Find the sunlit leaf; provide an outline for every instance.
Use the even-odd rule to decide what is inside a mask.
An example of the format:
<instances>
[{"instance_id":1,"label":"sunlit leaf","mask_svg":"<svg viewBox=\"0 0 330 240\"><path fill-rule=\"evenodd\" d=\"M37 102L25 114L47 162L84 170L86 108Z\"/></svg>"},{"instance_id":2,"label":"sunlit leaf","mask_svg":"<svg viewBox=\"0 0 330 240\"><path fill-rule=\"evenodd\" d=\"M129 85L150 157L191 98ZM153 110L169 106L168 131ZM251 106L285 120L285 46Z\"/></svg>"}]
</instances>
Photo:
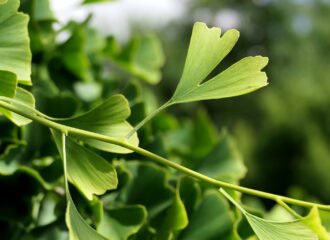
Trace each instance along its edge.
<instances>
[{"instance_id":1,"label":"sunlit leaf","mask_svg":"<svg viewBox=\"0 0 330 240\"><path fill-rule=\"evenodd\" d=\"M320 216L319 211L316 207L313 207L307 216L302 218L301 219L302 222L317 234L320 240L330 240L330 233L328 233L326 229L322 224Z\"/></svg>"},{"instance_id":2,"label":"sunlit leaf","mask_svg":"<svg viewBox=\"0 0 330 240\"><path fill-rule=\"evenodd\" d=\"M69 188L69 185L67 181L70 176L69 173L69 163L70 159L69 154L66 154L70 152L70 151L66 144L66 137L63 138L62 133L53 130L52 133L53 135L60 153L63 159L64 169L68 171L68 172L64 171L65 183L65 190L67 197L66 221L67 226L69 229L69 239L72 240L90 239L101 240L108 240L101 235L86 222L80 214L77 209L72 199ZM82 171L88 172L89 168L85 169ZM86 162L80 165L84 166ZM89 184L84 185L88 186Z\"/></svg>"},{"instance_id":3,"label":"sunlit leaf","mask_svg":"<svg viewBox=\"0 0 330 240\"><path fill-rule=\"evenodd\" d=\"M319 228L319 224L315 217L315 213L311 212L303 221L299 219L291 221L278 221L266 220L256 216L248 212L226 192L222 188L221 190L222 194L242 212L251 226L257 236L261 240L287 239L297 240L330 239L323 236L319 238L317 233L309 226L315 227L317 224L317 228Z\"/></svg>"},{"instance_id":4,"label":"sunlit leaf","mask_svg":"<svg viewBox=\"0 0 330 240\"><path fill-rule=\"evenodd\" d=\"M115 95L104 101L100 106L94 108L86 113L79 116L68 119L62 120L61 123L82 129L117 138L121 139L125 139L127 135L133 128L126 120L130 114L130 109L127 101L125 97L121 95ZM113 144L103 142L89 138L84 138L80 136L76 136L82 140L89 145L101 150L106 151L120 153L127 153L131 152L131 151ZM136 132L126 141L132 145L137 146L139 142Z\"/></svg>"},{"instance_id":5,"label":"sunlit leaf","mask_svg":"<svg viewBox=\"0 0 330 240\"><path fill-rule=\"evenodd\" d=\"M235 30L229 30L220 38L221 29L217 28L213 28L209 29L204 23L195 23L193 30L189 48L183 73L176 90L170 102L171 104L211 99L216 99L230 97L245 94L267 85L267 77L265 73L260 71L268 62L267 58L258 56L256 57L248 57L241 60L211 79L204 82L203 81L231 50L238 39L239 33Z\"/></svg>"},{"instance_id":6,"label":"sunlit leaf","mask_svg":"<svg viewBox=\"0 0 330 240\"><path fill-rule=\"evenodd\" d=\"M14 100L20 102L20 103L14 102L11 104L23 111L28 112L32 112L35 107L35 100L33 95L28 91L22 88L18 87L16 90L16 94L15 95ZM14 123L19 126L22 126L28 124L32 122L33 121L13 112L4 109L0 109L1 112L9 119Z\"/></svg>"},{"instance_id":7,"label":"sunlit leaf","mask_svg":"<svg viewBox=\"0 0 330 240\"><path fill-rule=\"evenodd\" d=\"M134 205L132 206L128 206L106 210L104 212L103 217L100 223L97 228L98 232L112 240L124 240L128 239L131 235L135 234L142 226L145 222L147 218L147 212L144 206L140 205Z\"/></svg>"},{"instance_id":8,"label":"sunlit leaf","mask_svg":"<svg viewBox=\"0 0 330 240\"><path fill-rule=\"evenodd\" d=\"M0 70L10 71L16 74L19 82L25 84L31 85L31 80L30 76L31 72L31 54L29 46L29 41L28 30L27 26L29 17L27 15L17 12L19 5L20 0L9 0L7 1L2 1L2 4L0 4Z\"/></svg>"},{"instance_id":9,"label":"sunlit leaf","mask_svg":"<svg viewBox=\"0 0 330 240\"><path fill-rule=\"evenodd\" d=\"M68 179L85 195L87 199L92 200L94 194L99 195L104 193L105 191L116 188L118 182L116 172L110 163L98 155L84 147L78 144L73 140L69 137L67 137L66 146ZM63 156L61 149L61 137L59 133L55 131L52 131L54 138L60 152Z\"/></svg>"}]
</instances>

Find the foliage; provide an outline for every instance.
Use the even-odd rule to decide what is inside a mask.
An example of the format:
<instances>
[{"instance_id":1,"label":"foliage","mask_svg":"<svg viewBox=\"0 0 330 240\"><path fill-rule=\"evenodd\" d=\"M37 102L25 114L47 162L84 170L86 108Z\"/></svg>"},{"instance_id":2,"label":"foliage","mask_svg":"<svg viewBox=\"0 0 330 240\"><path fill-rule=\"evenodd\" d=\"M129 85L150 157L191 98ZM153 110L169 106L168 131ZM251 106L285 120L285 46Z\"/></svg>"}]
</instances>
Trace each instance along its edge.
<instances>
[{"instance_id":1,"label":"foliage","mask_svg":"<svg viewBox=\"0 0 330 240\"><path fill-rule=\"evenodd\" d=\"M267 84L266 74L261 71L269 59L260 56L244 58L208 80L204 81L235 45L239 35L236 30L229 30L220 37L220 29L207 27L204 23L196 23L193 28L190 44L182 76L172 97L166 102L158 107L157 99L149 84L156 84L160 79L160 71L164 58L158 38L153 35L137 37L122 48L113 37L104 38L88 26L88 21L81 23L71 22L58 31L53 30L54 17L47 0L22 2L20 8L25 14L17 11L19 0L0 1L0 50L0 110L2 114L0 121L0 184L3 194L0 204L2 237L6 239L103 239L234 239L257 236L261 239L279 238L301 239L302 234L307 239L330 239L327 230L322 225L320 215L328 227L329 221L329 206L321 205L258 191L237 185L246 173L246 168L231 136L226 130L219 133L204 111L200 111L194 121L189 119L180 120L172 115L161 111L174 104L210 99L217 99L241 95L259 89ZM242 206L241 196L238 192L271 199L283 206L297 219L292 221L270 222L247 212ZM307 217L302 217L284 203L313 208ZM58 35L65 31L69 33L69 38L63 42L57 40ZM237 206L242 213L230 207L229 201ZM230 195L222 189L218 191L219 186L231 190ZM241 214L245 216L251 227L245 224ZM292 226L300 231L292 231ZM29 48L29 38L32 56Z\"/></svg>"}]
</instances>

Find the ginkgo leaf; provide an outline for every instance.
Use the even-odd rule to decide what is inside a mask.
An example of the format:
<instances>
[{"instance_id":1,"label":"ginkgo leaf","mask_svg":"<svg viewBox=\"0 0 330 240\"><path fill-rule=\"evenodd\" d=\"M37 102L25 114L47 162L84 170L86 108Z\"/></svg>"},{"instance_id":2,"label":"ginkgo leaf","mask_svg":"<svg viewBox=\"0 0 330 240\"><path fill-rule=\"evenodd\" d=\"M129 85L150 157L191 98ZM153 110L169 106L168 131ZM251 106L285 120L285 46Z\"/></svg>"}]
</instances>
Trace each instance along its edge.
<instances>
[{"instance_id":1,"label":"ginkgo leaf","mask_svg":"<svg viewBox=\"0 0 330 240\"><path fill-rule=\"evenodd\" d=\"M114 95L105 101L100 105L85 113L79 116L67 119L62 119L60 122L64 124L82 129L93 132L105 135L112 137L124 139L131 145L138 146L139 141L136 132L126 140L127 135L133 128L126 120L130 114L130 109L128 103L126 99L123 95ZM85 137L77 136L77 138L81 139L87 144L93 147L104 151L120 153L127 153L131 152L131 151L122 147L112 144Z\"/></svg>"},{"instance_id":2,"label":"ginkgo leaf","mask_svg":"<svg viewBox=\"0 0 330 240\"><path fill-rule=\"evenodd\" d=\"M31 80L30 76L31 72L31 56L28 31L28 15L16 12L19 6L19 0L9 0L7 1L1 1L0 8L0 70L4 70L12 72L16 74L19 82L24 84L31 85Z\"/></svg>"},{"instance_id":3,"label":"ginkgo leaf","mask_svg":"<svg viewBox=\"0 0 330 240\"><path fill-rule=\"evenodd\" d=\"M17 79L15 74L11 72L5 71L0 70L0 96L4 96L6 97L13 98L15 95L15 93L17 85Z\"/></svg>"},{"instance_id":4,"label":"ginkgo leaf","mask_svg":"<svg viewBox=\"0 0 330 240\"><path fill-rule=\"evenodd\" d=\"M268 62L268 58L259 56L255 57L247 57L234 64L208 81L203 82L211 72L223 59L231 50L238 39L239 35L238 31L234 30L229 30L220 38L221 29L217 28L209 28L203 23L196 23L194 26L187 56L182 76L175 92L169 103L171 104L211 99L216 99L230 97L245 94L267 85L267 77L265 73L260 71Z\"/></svg>"},{"instance_id":5,"label":"ginkgo leaf","mask_svg":"<svg viewBox=\"0 0 330 240\"><path fill-rule=\"evenodd\" d=\"M67 138L63 134L58 131L52 130L52 133L59 151L63 160L64 170L65 186L65 190L67 198L66 220L66 224L69 230L69 239L72 240L92 239L95 240L109 240L100 234L88 224L80 214L77 209L72 199L69 188L68 179L70 178L69 171L69 166L68 162L70 161L70 148L67 147L71 145L70 142L67 146ZM88 172L90 169L87 168L91 166L89 165L85 166L86 162L79 164L83 167L80 168L86 168L82 171ZM83 178L86 176L81 175L82 179L88 180ZM99 167L103 166L97 165ZM101 168L100 171L104 169ZM71 142L71 140L68 141Z\"/></svg>"},{"instance_id":6,"label":"ginkgo leaf","mask_svg":"<svg viewBox=\"0 0 330 240\"><path fill-rule=\"evenodd\" d=\"M116 171L110 163L100 156L80 145L73 140L69 137L67 137L66 144L67 168L67 173L69 181L73 184L85 195L87 199L92 200L94 194L99 195L105 193L105 191L116 188L118 183ZM58 148L63 157L62 148L61 137L59 133L53 130L52 133Z\"/></svg>"},{"instance_id":7,"label":"ginkgo leaf","mask_svg":"<svg viewBox=\"0 0 330 240\"><path fill-rule=\"evenodd\" d=\"M110 210L104 210L103 216L101 221L97 227L98 232L107 237L113 240L127 240L132 235L138 232L146 221L147 219L147 211L143 205L130 205L132 206L127 206L109 209Z\"/></svg>"},{"instance_id":8,"label":"ginkgo leaf","mask_svg":"<svg viewBox=\"0 0 330 240\"><path fill-rule=\"evenodd\" d=\"M87 223L82 217L78 211L72 200L72 199L68 190L67 189L66 193L68 196L67 208L66 213L66 223L69 229L69 232L70 240L82 240L86 239L101 240L108 240L108 238L105 238L89 225Z\"/></svg>"},{"instance_id":9,"label":"ginkgo leaf","mask_svg":"<svg viewBox=\"0 0 330 240\"><path fill-rule=\"evenodd\" d=\"M252 214L248 212L237 202L225 191L222 189L220 189L221 193L233 204L241 211L246 218L255 233L260 240L290 240L319 240L318 234L313 230L315 229L310 228L311 222L315 222L315 215L311 212L304 220L298 219L291 221L275 221L263 219ZM319 238L322 239L330 239L328 238ZM309 225L304 222L309 222Z\"/></svg>"},{"instance_id":10,"label":"ginkgo leaf","mask_svg":"<svg viewBox=\"0 0 330 240\"><path fill-rule=\"evenodd\" d=\"M330 235L322 224L319 212L320 211L316 208L318 207L313 207L309 213L306 217L302 217L300 218L303 223L315 232L318 236L320 240L330 240Z\"/></svg>"},{"instance_id":11,"label":"ginkgo leaf","mask_svg":"<svg viewBox=\"0 0 330 240\"><path fill-rule=\"evenodd\" d=\"M28 91L22 88L18 87L16 90L15 95L11 104L23 111L30 112L32 108L33 110L35 107L35 100L33 95ZM19 126L22 126L28 124L32 122L33 121L20 115L7 110L0 107L0 111L9 119L14 123Z\"/></svg>"}]
</instances>

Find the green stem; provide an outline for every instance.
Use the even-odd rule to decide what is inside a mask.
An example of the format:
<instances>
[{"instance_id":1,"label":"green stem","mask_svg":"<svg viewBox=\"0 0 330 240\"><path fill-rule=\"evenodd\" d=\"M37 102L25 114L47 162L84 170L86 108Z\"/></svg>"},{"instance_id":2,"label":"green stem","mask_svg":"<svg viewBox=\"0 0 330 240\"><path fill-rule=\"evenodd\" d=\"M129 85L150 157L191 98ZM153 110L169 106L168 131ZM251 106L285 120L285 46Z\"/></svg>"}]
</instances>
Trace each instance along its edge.
<instances>
[{"instance_id":1,"label":"green stem","mask_svg":"<svg viewBox=\"0 0 330 240\"><path fill-rule=\"evenodd\" d=\"M50 128L56 129L64 133L82 136L105 142L117 145L133 151L141 155L145 156L158 162L158 163L166 165L184 173L200 180L214 185L218 187L226 188L241 192L247 194L259 197L270 199L276 201L280 200L287 203L301 206L306 207L318 207L319 209L326 210L330 211L330 205L325 205L304 201L269 193L244 187L237 185L217 180L204 175L185 167L153 153L142 148L131 145L124 139L115 138L96 133L83 130L60 124L30 113L18 108L15 106L2 101L0 101L0 106L10 111L14 112ZM170 106L165 104L165 107Z\"/></svg>"},{"instance_id":2,"label":"green stem","mask_svg":"<svg viewBox=\"0 0 330 240\"><path fill-rule=\"evenodd\" d=\"M67 169L67 165L66 148L66 137L67 133L66 132L62 132L61 134L62 140L62 151L63 165L64 175L65 185L66 197L68 201L69 199L69 187L68 182Z\"/></svg>"},{"instance_id":3,"label":"green stem","mask_svg":"<svg viewBox=\"0 0 330 240\"><path fill-rule=\"evenodd\" d=\"M126 138L128 139L143 126L160 112L171 105L171 103L172 102L168 101L158 108L151 113L149 114L140 122L127 134Z\"/></svg>"}]
</instances>

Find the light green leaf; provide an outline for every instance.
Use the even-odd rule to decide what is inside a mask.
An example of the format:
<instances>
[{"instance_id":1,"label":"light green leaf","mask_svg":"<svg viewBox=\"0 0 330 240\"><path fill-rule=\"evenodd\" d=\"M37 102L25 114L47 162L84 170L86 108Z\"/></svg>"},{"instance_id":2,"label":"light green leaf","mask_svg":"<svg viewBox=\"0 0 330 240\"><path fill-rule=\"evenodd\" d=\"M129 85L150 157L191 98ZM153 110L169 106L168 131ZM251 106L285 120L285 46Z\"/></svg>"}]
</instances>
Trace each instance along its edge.
<instances>
[{"instance_id":1,"label":"light green leaf","mask_svg":"<svg viewBox=\"0 0 330 240\"><path fill-rule=\"evenodd\" d=\"M105 193L105 191L116 188L118 183L116 171L109 162L104 159L90 150L78 144L73 140L69 137L67 137L66 145L67 163L67 173L69 181L75 185L86 197L87 199L92 200L94 194L99 195ZM59 150L63 156L61 145L61 137L59 133L55 131L52 131L55 141Z\"/></svg>"},{"instance_id":2,"label":"light green leaf","mask_svg":"<svg viewBox=\"0 0 330 240\"><path fill-rule=\"evenodd\" d=\"M170 102L171 104L211 99L216 99L230 97L245 94L267 85L267 77L265 73L259 71L267 64L268 59L264 57L248 57L241 60L213 78L203 83L204 80L232 49L239 37L239 33L235 30L229 30L220 38L221 29L217 28L213 28L209 29L204 23L195 23L185 64L182 76L175 92Z\"/></svg>"},{"instance_id":3,"label":"light green leaf","mask_svg":"<svg viewBox=\"0 0 330 240\"><path fill-rule=\"evenodd\" d=\"M138 232L143 225L146 221L147 217L147 212L144 206L140 205L133 205L131 206L127 206L113 209L105 210L101 221L97 228L98 232L104 236L109 238L112 240L126 240L132 235Z\"/></svg>"},{"instance_id":4,"label":"light green leaf","mask_svg":"<svg viewBox=\"0 0 330 240\"><path fill-rule=\"evenodd\" d=\"M165 57L160 40L154 35L150 34L149 35L139 36L135 37L121 54L120 56L112 56L114 61L118 63L122 67L134 75L142 79L151 84L157 84L161 79L161 73L160 68L163 66Z\"/></svg>"},{"instance_id":5,"label":"light green leaf","mask_svg":"<svg viewBox=\"0 0 330 240\"><path fill-rule=\"evenodd\" d=\"M56 21L56 19L50 5L51 5L49 0L34 0L33 4L34 8L33 15L34 20L39 21Z\"/></svg>"},{"instance_id":6,"label":"light green leaf","mask_svg":"<svg viewBox=\"0 0 330 240\"><path fill-rule=\"evenodd\" d=\"M73 202L69 192L67 188L68 202L68 204L66 214L66 223L69 229L69 232L70 240L82 240L86 239L87 240L91 239L96 240L108 240L108 238L106 238L101 235L86 222L79 213L76 207Z\"/></svg>"},{"instance_id":7,"label":"light green leaf","mask_svg":"<svg viewBox=\"0 0 330 240\"><path fill-rule=\"evenodd\" d=\"M302 217L301 220L304 224L314 231L318 236L320 240L330 240L330 232L329 234L323 225L322 225L320 216L319 211L316 207L313 207L310 212L306 217Z\"/></svg>"},{"instance_id":8,"label":"light green leaf","mask_svg":"<svg viewBox=\"0 0 330 240\"><path fill-rule=\"evenodd\" d=\"M8 0L0 0L0 5L3 4L7 3Z\"/></svg>"},{"instance_id":9,"label":"light green leaf","mask_svg":"<svg viewBox=\"0 0 330 240\"><path fill-rule=\"evenodd\" d=\"M63 159L64 170L65 184L65 189L67 197L66 221L67 226L69 230L69 239L72 240L92 239L95 240L108 240L101 235L86 222L82 217L78 211L72 199L69 189L68 179L69 177L69 172L68 168L69 166L68 162L69 158L68 159L67 152L66 137L61 133L52 129L52 133L60 153ZM84 172L87 172L91 169L85 168ZM86 162L80 165L84 166Z\"/></svg>"},{"instance_id":10,"label":"light green leaf","mask_svg":"<svg viewBox=\"0 0 330 240\"><path fill-rule=\"evenodd\" d=\"M131 69L133 73L145 80L149 83L154 84L158 83L161 78L161 74L160 69L164 63L164 55L161 44L158 38L154 35L148 35L141 37L138 41L138 47L134 53L132 57L132 62Z\"/></svg>"},{"instance_id":11,"label":"light green leaf","mask_svg":"<svg viewBox=\"0 0 330 240\"><path fill-rule=\"evenodd\" d=\"M178 191L177 191L174 197L172 205L169 208L164 216L164 220L161 226L159 239L173 239L173 235L176 231L184 229L188 224L188 218L186 210L183 202Z\"/></svg>"},{"instance_id":12,"label":"light green leaf","mask_svg":"<svg viewBox=\"0 0 330 240\"><path fill-rule=\"evenodd\" d=\"M315 224L315 216L313 212L309 215L303 220L298 219L293 221L276 221L266 220L249 213L226 192L222 189L220 189L221 193L241 211L244 215L257 236L261 240L279 240L283 239L298 240L315 240L319 239L317 234L311 228L307 227L305 222L308 222L309 225ZM329 239L327 238L320 238L323 239Z\"/></svg>"},{"instance_id":13,"label":"light green leaf","mask_svg":"<svg viewBox=\"0 0 330 240\"><path fill-rule=\"evenodd\" d=\"M16 76L15 74L11 72L5 71L0 70L0 96L4 96L6 97L13 98L15 95L15 93L17 85L17 81Z\"/></svg>"},{"instance_id":14,"label":"light green leaf","mask_svg":"<svg viewBox=\"0 0 330 240\"><path fill-rule=\"evenodd\" d=\"M121 140L126 141L131 145L138 146L139 141L136 133L134 133L129 139L125 139L127 135L133 128L126 120L130 114L130 109L128 103L126 99L123 95L114 95L105 101L100 106L96 107L84 114L76 117L61 120L61 123L71 126L101 134L113 137L123 139ZM83 140L87 144L91 146L104 151L120 153L127 153L131 152L130 150L111 144L88 138L77 136L78 138Z\"/></svg>"},{"instance_id":15,"label":"light green leaf","mask_svg":"<svg viewBox=\"0 0 330 240\"><path fill-rule=\"evenodd\" d=\"M29 16L24 14L16 12L19 6L19 0L8 0L10 1L5 1L0 4L0 70L10 71L16 74L19 82L23 84L31 85L31 54L29 46L28 25Z\"/></svg>"},{"instance_id":16,"label":"light green leaf","mask_svg":"<svg viewBox=\"0 0 330 240\"><path fill-rule=\"evenodd\" d=\"M22 88L18 87L16 90L16 93L14 98L12 104L13 105L21 110L28 112L35 108L35 100L33 95L28 91ZM28 124L32 122L33 121L20 115L12 112L5 109L0 108L0 111L9 119L14 123L19 126L22 126Z\"/></svg>"}]
</instances>

